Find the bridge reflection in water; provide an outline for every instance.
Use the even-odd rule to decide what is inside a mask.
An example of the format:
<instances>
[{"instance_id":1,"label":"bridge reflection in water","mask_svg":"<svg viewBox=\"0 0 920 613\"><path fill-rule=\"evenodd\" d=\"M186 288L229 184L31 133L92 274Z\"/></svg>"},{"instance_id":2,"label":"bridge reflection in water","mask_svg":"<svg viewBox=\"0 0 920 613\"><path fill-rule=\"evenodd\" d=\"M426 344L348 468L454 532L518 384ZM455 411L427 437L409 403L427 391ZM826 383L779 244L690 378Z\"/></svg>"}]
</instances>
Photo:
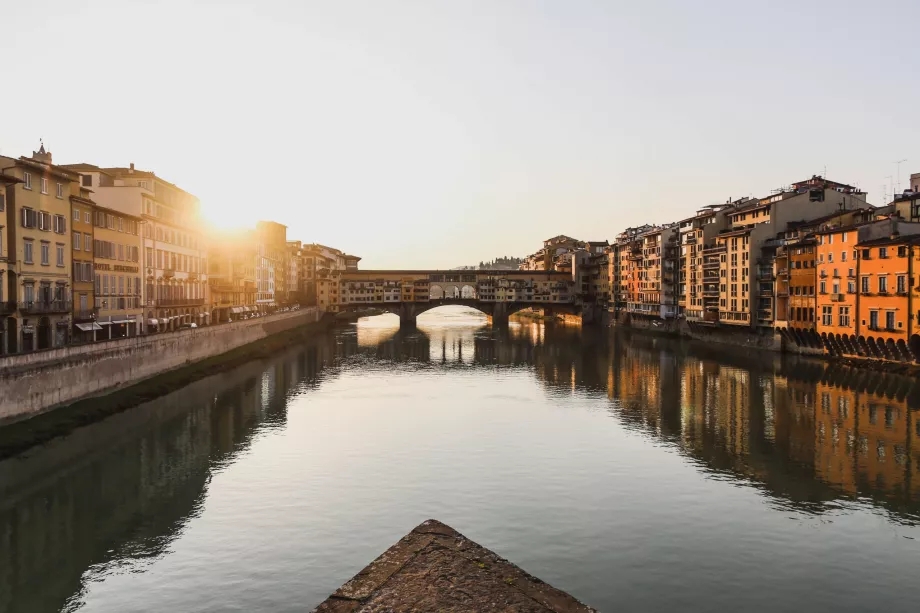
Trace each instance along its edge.
<instances>
[{"instance_id":1,"label":"bridge reflection in water","mask_svg":"<svg viewBox=\"0 0 920 613\"><path fill-rule=\"evenodd\" d=\"M608 399L607 410L636 432L662 442L691 458L700 469L754 486L777 505L820 515L838 507L838 501L862 497L886 512L891 521L915 524L920 518L920 389L911 378L774 355L753 356L636 334L603 334L578 328L525 322L498 330L485 325L443 326L420 319L418 329L401 329L395 316L327 334L269 361L257 362L201 381L20 457L0 463L0 611L52 611L79 604L88 583L130 561L152 560L164 555L190 519L200 514L212 475L245 453L255 437L286 427L288 398L303 395L367 360L420 364L433 369L519 368L531 372L550 392L562 396L573 393Z\"/></svg>"}]
</instances>

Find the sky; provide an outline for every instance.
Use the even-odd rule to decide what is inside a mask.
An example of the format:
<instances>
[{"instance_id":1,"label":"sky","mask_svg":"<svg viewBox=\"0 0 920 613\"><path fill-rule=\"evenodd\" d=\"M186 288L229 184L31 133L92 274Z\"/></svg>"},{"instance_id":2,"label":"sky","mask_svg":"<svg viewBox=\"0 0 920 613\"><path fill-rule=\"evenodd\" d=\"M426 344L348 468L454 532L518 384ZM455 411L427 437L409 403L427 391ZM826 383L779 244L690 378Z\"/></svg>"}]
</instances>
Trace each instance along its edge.
<instances>
[{"instance_id":1,"label":"sky","mask_svg":"<svg viewBox=\"0 0 920 613\"><path fill-rule=\"evenodd\" d=\"M902 189L920 166L917 138L920 3L879 1L657 2L499 0L233 1L162 0L158 2L50 0L4 4L0 52L6 68L0 95L0 155L30 155L42 137L57 163L87 163L148 169L200 197L205 217L220 227L252 226L260 218L286 223L289 238L329 245L363 257L361 268L450 268L506 255L525 256L559 233L585 240L612 239L627 226L677 221L703 206L743 196L760 196L815 174L862 187L876 205L896 186L899 159Z\"/></svg>"}]
</instances>

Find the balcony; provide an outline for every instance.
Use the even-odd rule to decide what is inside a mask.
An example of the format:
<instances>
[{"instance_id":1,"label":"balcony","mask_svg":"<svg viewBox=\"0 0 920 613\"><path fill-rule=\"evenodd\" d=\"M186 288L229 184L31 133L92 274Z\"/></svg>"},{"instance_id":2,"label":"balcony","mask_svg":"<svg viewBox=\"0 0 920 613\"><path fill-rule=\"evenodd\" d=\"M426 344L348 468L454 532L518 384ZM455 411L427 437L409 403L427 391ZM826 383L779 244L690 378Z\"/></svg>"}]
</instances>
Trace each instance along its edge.
<instances>
[{"instance_id":1,"label":"balcony","mask_svg":"<svg viewBox=\"0 0 920 613\"><path fill-rule=\"evenodd\" d=\"M78 309L74 310L73 315L74 321L88 321L96 319L98 316L99 308L91 308L89 309Z\"/></svg>"},{"instance_id":2,"label":"balcony","mask_svg":"<svg viewBox=\"0 0 920 613\"><path fill-rule=\"evenodd\" d=\"M836 293L838 294L831 294L830 300L833 302L842 302L846 299L844 294Z\"/></svg>"},{"instance_id":3,"label":"balcony","mask_svg":"<svg viewBox=\"0 0 920 613\"><path fill-rule=\"evenodd\" d=\"M173 278L175 275L175 271L176 270L167 268L163 270L163 277L166 278Z\"/></svg>"},{"instance_id":4,"label":"balcony","mask_svg":"<svg viewBox=\"0 0 920 613\"><path fill-rule=\"evenodd\" d=\"M167 299L155 299L155 306L162 307L198 306L202 306L204 303L204 298L171 298Z\"/></svg>"},{"instance_id":5,"label":"balcony","mask_svg":"<svg viewBox=\"0 0 920 613\"><path fill-rule=\"evenodd\" d=\"M712 290L710 289L704 289L703 292L703 296L706 297L711 297L718 298L721 292L717 289Z\"/></svg>"},{"instance_id":6,"label":"balcony","mask_svg":"<svg viewBox=\"0 0 920 613\"><path fill-rule=\"evenodd\" d=\"M42 314L69 313L72 309L72 302L68 301L52 301L48 302L38 301L32 301L30 302L21 302L19 305L20 312L27 314Z\"/></svg>"},{"instance_id":7,"label":"balcony","mask_svg":"<svg viewBox=\"0 0 920 613\"><path fill-rule=\"evenodd\" d=\"M772 280L774 277L774 275L772 267L768 268L764 267L758 267L756 270L756 275L758 279L765 280Z\"/></svg>"},{"instance_id":8,"label":"balcony","mask_svg":"<svg viewBox=\"0 0 920 613\"><path fill-rule=\"evenodd\" d=\"M821 270L819 274L819 277L822 278L827 278L828 274L826 270Z\"/></svg>"}]
</instances>

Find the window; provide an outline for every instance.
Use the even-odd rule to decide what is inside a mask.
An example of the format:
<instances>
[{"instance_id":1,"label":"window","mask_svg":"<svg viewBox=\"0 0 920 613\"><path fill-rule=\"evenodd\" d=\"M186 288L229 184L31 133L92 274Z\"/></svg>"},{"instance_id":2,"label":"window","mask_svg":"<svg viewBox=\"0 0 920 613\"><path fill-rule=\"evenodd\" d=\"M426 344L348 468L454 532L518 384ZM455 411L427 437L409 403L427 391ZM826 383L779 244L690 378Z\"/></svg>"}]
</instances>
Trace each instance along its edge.
<instances>
[{"instance_id":1,"label":"window","mask_svg":"<svg viewBox=\"0 0 920 613\"><path fill-rule=\"evenodd\" d=\"M832 318L833 320L832 307L830 306L822 306L822 324L830 327L833 323Z\"/></svg>"},{"instance_id":2,"label":"window","mask_svg":"<svg viewBox=\"0 0 920 613\"><path fill-rule=\"evenodd\" d=\"M42 241L41 246L41 264L45 266L50 265L50 245L47 241Z\"/></svg>"},{"instance_id":3,"label":"window","mask_svg":"<svg viewBox=\"0 0 920 613\"><path fill-rule=\"evenodd\" d=\"M895 311L886 311L886 330L895 330Z\"/></svg>"},{"instance_id":4,"label":"window","mask_svg":"<svg viewBox=\"0 0 920 613\"><path fill-rule=\"evenodd\" d=\"M60 199L63 199L63 186L61 183L57 183L56 186L56 197Z\"/></svg>"},{"instance_id":5,"label":"window","mask_svg":"<svg viewBox=\"0 0 920 613\"><path fill-rule=\"evenodd\" d=\"M142 188L147 189L147 181L145 181L141 180L143 181L138 181L138 186Z\"/></svg>"},{"instance_id":6,"label":"window","mask_svg":"<svg viewBox=\"0 0 920 613\"><path fill-rule=\"evenodd\" d=\"M897 278L897 293L906 293L907 289L907 278L903 275L899 275Z\"/></svg>"},{"instance_id":7,"label":"window","mask_svg":"<svg viewBox=\"0 0 920 613\"><path fill-rule=\"evenodd\" d=\"M839 325L842 327L850 327L850 315L849 311L850 307L846 306L840 306L839 309Z\"/></svg>"},{"instance_id":8,"label":"window","mask_svg":"<svg viewBox=\"0 0 920 613\"><path fill-rule=\"evenodd\" d=\"M869 326L870 330L878 330L879 326L879 314L877 310L871 310L870 313Z\"/></svg>"},{"instance_id":9,"label":"window","mask_svg":"<svg viewBox=\"0 0 920 613\"><path fill-rule=\"evenodd\" d=\"M844 232L841 237L841 241L843 242L847 242L847 234L848 233Z\"/></svg>"},{"instance_id":10,"label":"window","mask_svg":"<svg viewBox=\"0 0 920 613\"><path fill-rule=\"evenodd\" d=\"M24 239L24 262L28 264L33 264L33 241L30 239Z\"/></svg>"},{"instance_id":11,"label":"window","mask_svg":"<svg viewBox=\"0 0 920 613\"><path fill-rule=\"evenodd\" d=\"M54 215L54 232L60 234L66 234L66 217L62 215Z\"/></svg>"},{"instance_id":12,"label":"window","mask_svg":"<svg viewBox=\"0 0 920 613\"><path fill-rule=\"evenodd\" d=\"M84 239L84 250L87 252L92 252L92 236L89 234L85 234L83 235Z\"/></svg>"},{"instance_id":13,"label":"window","mask_svg":"<svg viewBox=\"0 0 920 613\"><path fill-rule=\"evenodd\" d=\"M65 245L58 243L56 246L56 266L62 267L65 265L64 260L64 255Z\"/></svg>"},{"instance_id":14,"label":"window","mask_svg":"<svg viewBox=\"0 0 920 613\"><path fill-rule=\"evenodd\" d=\"M845 251L841 252L841 260L842 262L846 262L847 260L847 253L848 252Z\"/></svg>"},{"instance_id":15,"label":"window","mask_svg":"<svg viewBox=\"0 0 920 613\"><path fill-rule=\"evenodd\" d=\"M48 182L47 178L42 177L41 180L40 187L41 185L41 193L43 194L47 194L48 192Z\"/></svg>"},{"instance_id":16,"label":"window","mask_svg":"<svg viewBox=\"0 0 920 613\"><path fill-rule=\"evenodd\" d=\"M91 212L90 211L86 211L84 215L84 223L89 224L93 223L92 222Z\"/></svg>"},{"instance_id":17,"label":"window","mask_svg":"<svg viewBox=\"0 0 920 613\"><path fill-rule=\"evenodd\" d=\"M5 209L5 195L2 193L0 193L0 212L3 212Z\"/></svg>"},{"instance_id":18,"label":"window","mask_svg":"<svg viewBox=\"0 0 920 613\"><path fill-rule=\"evenodd\" d=\"M35 228L37 225L37 221L39 216L36 211L32 209L24 206L21 210L21 224L23 228Z\"/></svg>"},{"instance_id":19,"label":"window","mask_svg":"<svg viewBox=\"0 0 920 613\"><path fill-rule=\"evenodd\" d=\"M861 281L861 292L864 294L868 294L870 291L870 280L868 276L863 276Z\"/></svg>"},{"instance_id":20,"label":"window","mask_svg":"<svg viewBox=\"0 0 920 613\"><path fill-rule=\"evenodd\" d=\"M821 282L820 280L820 292L821 294L825 294L827 293L826 288L826 281L822 280Z\"/></svg>"},{"instance_id":21,"label":"window","mask_svg":"<svg viewBox=\"0 0 920 613\"><path fill-rule=\"evenodd\" d=\"M30 172L24 172L23 175L24 185L24 189L31 190L32 188L32 177Z\"/></svg>"},{"instance_id":22,"label":"window","mask_svg":"<svg viewBox=\"0 0 920 613\"><path fill-rule=\"evenodd\" d=\"M887 276L880 276L878 279L878 289L879 293L887 293Z\"/></svg>"},{"instance_id":23,"label":"window","mask_svg":"<svg viewBox=\"0 0 920 613\"><path fill-rule=\"evenodd\" d=\"M829 263L833 263L833 252L829 252L827 255L827 262Z\"/></svg>"},{"instance_id":24,"label":"window","mask_svg":"<svg viewBox=\"0 0 920 613\"><path fill-rule=\"evenodd\" d=\"M73 212L73 220L77 222L79 222L81 218L81 214L79 209L74 209Z\"/></svg>"},{"instance_id":25,"label":"window","mask_svg":"<svg viewBox=\"0 0 920 613\"><path fill-rule=\"evenodd\" d=\"M853 294L856 290L856 286L855 281L848 281L847 290L847 292Z\"/></svg>"},{"instance_id":26,"label":"window","mask_svg":"<svg viewBox=\"0 0 920 613\"><path fill-rule=\"evenodd\" d=\"M120 217L118 219L118 231L120 232L124 232L124 219Z\"/></svg>"},{"instance_id":27,"label":"window","mask_svg":"<svg viewBox=\"0 0 920 613\"><path fill-rule=\"evenodd\" d=\"M888 257L887 252L887 247L880 247L879 250L879 258L886 258Z\"/></svg>"},{"instance_id":28,"label":"window","mask_svg":"<svg viewBox=\"0 0 920 613\"><path fill-rule=\"evenodd\" d=\"M73 232L72 242L73 244L73 249L76 251L81 251L82 235L80 232Z\"/></svg>"},{"instance_id":29,"label":"window","mask_svg":"<svg viewBox=\"0 0 920 613\"><path fill-rule=\"evenodd\" d=\"M81 179L82 185L82 186L87 187L92 187L92 176L90 175L82 175Z\"/></svg>"}]
</instances>

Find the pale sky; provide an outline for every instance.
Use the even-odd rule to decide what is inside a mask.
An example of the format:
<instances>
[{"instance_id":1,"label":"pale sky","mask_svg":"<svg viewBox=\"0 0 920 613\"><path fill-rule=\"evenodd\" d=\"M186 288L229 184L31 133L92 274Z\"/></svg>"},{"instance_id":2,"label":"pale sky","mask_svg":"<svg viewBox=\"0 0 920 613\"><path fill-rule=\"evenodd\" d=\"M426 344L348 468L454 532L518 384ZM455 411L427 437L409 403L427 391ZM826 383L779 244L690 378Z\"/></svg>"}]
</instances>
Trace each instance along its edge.
<instances>
[{"instance_id":1,"label":"pale sky","mask_svg":"<svg viewBox=\"0 0 920 613\"><path fill-rule=\"evenodd\" d=\"M363 257L362 268L448 268L504 255L525 256L540 247L543 239L562 233L586 240L611 239L626 226L674 221L692 214L697 207L747 195L759 196L827 169L830 179L859 185L880 205L901 160L901 186L920 166L916 129L920 120L920 2L558 1L226 1L164 0L157 2L47 0L5 3L0 11L4 79L0 91L0 154L29 155L42 136L56 163L137 164L199 196L206 215L221 225L252 225L259 218L287 223L289 238L331 245Z\"/></svg>"}]
</instances>

